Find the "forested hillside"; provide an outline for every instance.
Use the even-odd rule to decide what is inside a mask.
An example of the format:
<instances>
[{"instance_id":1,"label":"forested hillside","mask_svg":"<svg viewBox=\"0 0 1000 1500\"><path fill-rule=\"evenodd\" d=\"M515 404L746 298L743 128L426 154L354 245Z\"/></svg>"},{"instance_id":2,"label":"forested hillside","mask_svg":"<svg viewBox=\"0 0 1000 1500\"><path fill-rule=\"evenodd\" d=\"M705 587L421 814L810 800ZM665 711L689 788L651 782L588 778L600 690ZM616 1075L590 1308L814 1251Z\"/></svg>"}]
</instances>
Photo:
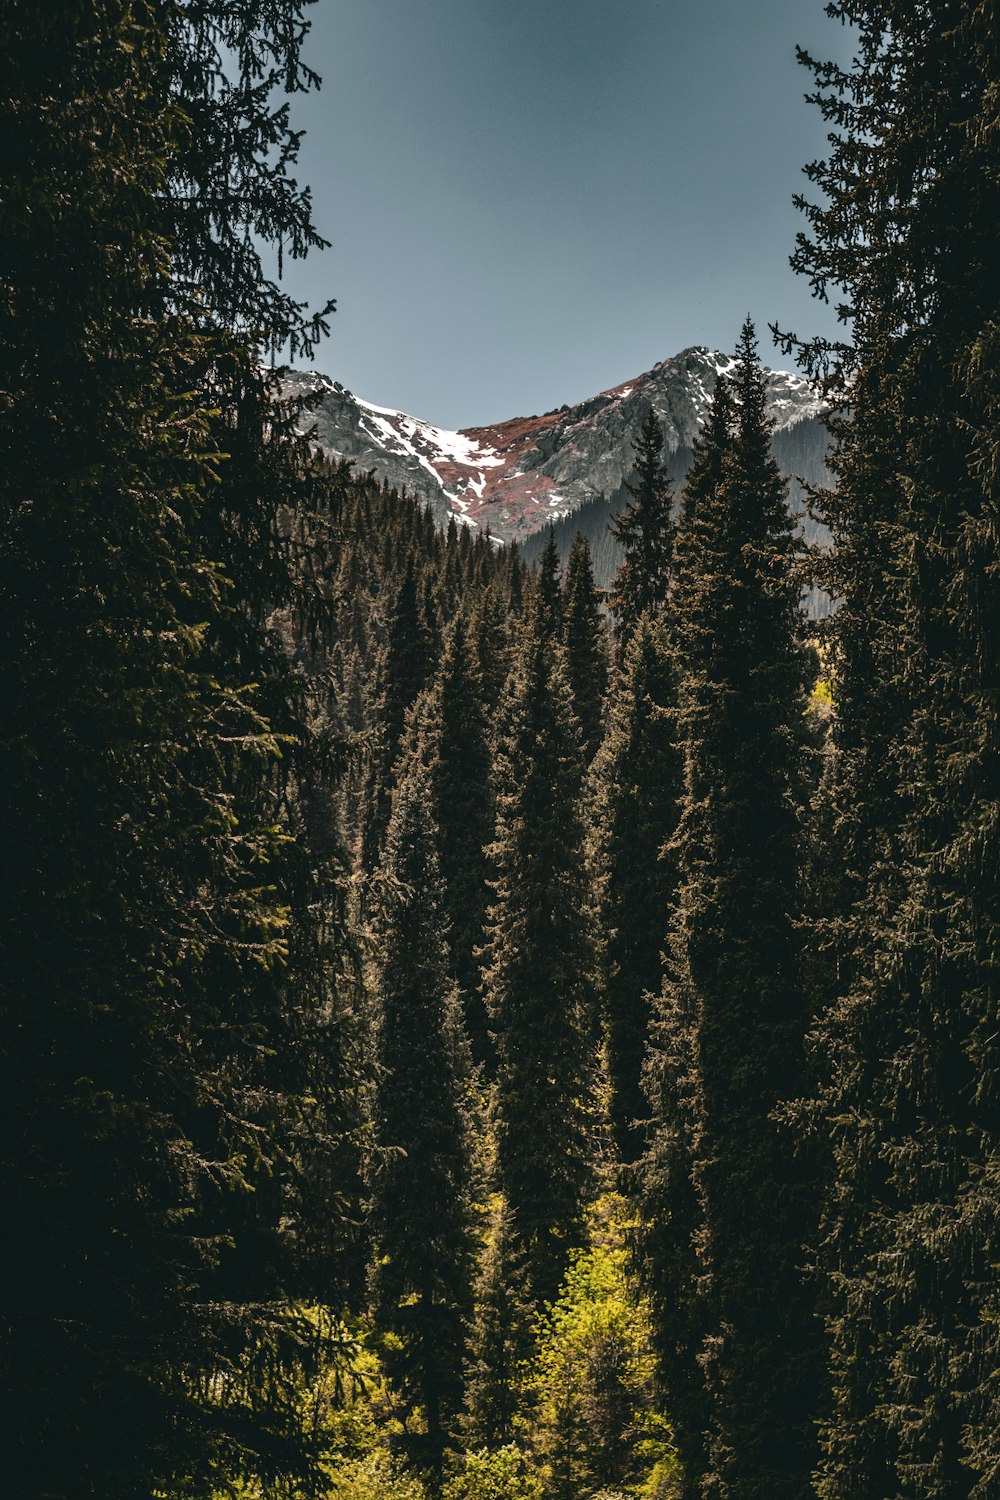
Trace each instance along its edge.
<instances>
[{"instance_id":1,"label":"forested hillside","mask_svg":"<svg viewBox=\"0 0 1000 1500\"><path fill-rule=\"evenodd\" d=\"M0 846L3 850L0 1076L0 1323L5 1485L18 1500L986 1500L1000 1496L998 1037L1000 670L997 220L1000 196L996 6L983 0L829 4L858 34L850 70L802 56L831 132L828 160L811 165L795 264L842 312L842 344L776 331L829 403L833 486L810 497L833 545L809 554L793 528L755 330L748 319L712 392L682 482L650 406L632 432L633 473L611 520L615 575L599 588L586 535L561 548L551 529L532 559L315 450L305 406L263 355L309 359L333 309L308 314L264 267L319 247L288 98L312 86L303 0L10 0L0 12L5 141L0 161ZM812 586L838 602L820 624L803 607Z\"/></svg>"}]
</instances>

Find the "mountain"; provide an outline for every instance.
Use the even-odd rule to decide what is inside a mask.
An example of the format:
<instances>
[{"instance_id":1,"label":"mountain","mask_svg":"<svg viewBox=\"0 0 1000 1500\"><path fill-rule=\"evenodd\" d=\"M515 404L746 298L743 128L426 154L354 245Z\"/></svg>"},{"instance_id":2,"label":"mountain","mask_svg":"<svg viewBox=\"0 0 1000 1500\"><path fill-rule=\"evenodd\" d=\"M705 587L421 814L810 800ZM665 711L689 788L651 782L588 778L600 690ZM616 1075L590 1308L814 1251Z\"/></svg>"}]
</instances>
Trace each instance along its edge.
<instances>
[{"instance_id":1,"label":"mountain","mask_svg":"<svg viewBox=\"0 0 1000 1500\"><path fill-rule=\"evenodd\" d=\"M632 470L632 443L649 404L662 423L671 472L679 483L690 459L691 445L704 417L718 374L730 369L732 359L696 346L656 365L652 370L573 406L457 432L360 399L342 385L317 372L291 371L285 376L288 393L314 396L304 420L322 451L352 460L358 470L373 473L431 508L442 523L452 515L507 542L521 542L529 558L537 545L531 541L551 523L565 546L578 528L590 538L599 582L608 583L618 560L607 527L608 516L623 504L624 485ZM802 510L801 480L813 485L830 482L825 463L828 436L821 422L822 400L808 381L796 373L773 371L768 374L769 407L776 424L772 448L784 472L793 478L791 502L796 513ZM803 516L803 531L811 540L819 533L816 524Z\"/></svg>"}]
</instances>

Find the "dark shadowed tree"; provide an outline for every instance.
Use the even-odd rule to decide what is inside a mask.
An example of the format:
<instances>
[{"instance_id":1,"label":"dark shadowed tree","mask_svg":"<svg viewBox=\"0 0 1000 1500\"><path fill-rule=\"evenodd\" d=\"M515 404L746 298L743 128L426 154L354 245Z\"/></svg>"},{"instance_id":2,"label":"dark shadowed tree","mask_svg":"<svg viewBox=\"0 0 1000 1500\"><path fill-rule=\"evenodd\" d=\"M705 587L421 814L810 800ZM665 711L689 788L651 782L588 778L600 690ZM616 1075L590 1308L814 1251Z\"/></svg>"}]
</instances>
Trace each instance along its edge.
<instances>
[{"instance_id":1,"label":"dark shadowed tree","mask_svg":"<svg viewBox=\"0 0 1000 1500\"><path fill-rule=\"evenodd\" d=\"M423 1420L423 1432L411 1433L411 1457L437 1477L462 1406L466 1339L471 1308L474 1259L472 1064L457 991L448 969L447 921L428 773L417 764L396 793L379 881L380 909L376 925L377 975L375 992L378 1075L374 1104L375 1133L383 1152L374 1181L372 1206L374 1318L379 1334L394 1336L382 1348L386 1369L411 1416L416 1408Z\"/></svg>"},{"instance_id":2,"label":"dark shadowed tree","mask_svg":"<svg viewBox=\"0 0 1000 1500\"><path fill-rule=\"evenodd\" d=\"M829 13L858 27L854 61L846 70L803 57L817 79L816 100L832 129L829 157L807 169L821 202L799 202L809 221L794 260L821 294L839 297L853 343L811 345L805 353L839 398L831 464L838 482L824 509L836 540L831 584L842 601L832 628L836 683L834 835L847 886L835 953L837 988L819 1027L819 1073L829 1081L813 1114L833 1136L835 1174L819 1236L830 1298L832 1405L825 1422L818 1490L828 1500L869 1493L927 1500L987 1500L1000 1476L995 1275L1000 1244L996 1144L1000 1079L996 1068L997 794L999 615L996 592L998 296L992 264L1000 188L994 168L998 71L994 7L932 0L927 5L832 4Z\"/></svg>"},{"instance_id":3,"label":"dark shadowed tree","mask_svg":"<svg viewBox=\"0 0 1000 1500\"><path fill-rule=\"evenodd\" d=\"M18 143L0 165L4 226L0 263L2 650L0 691L15 732L4 736L2 832L8 863L4 927L2 1094L10 1120L0 1171L10 1222L3 1239L4 1409L14 1434L5 1478L18 1494L116 1497L316 1483L315 1444L300 1426L296 1381L325 1341L295 1307L342 1292L350 1168L336 1149L351 1133L350 1019L339 980L346 961L338 841L306 828L305 800L333 794L306 695L292 684L267 615L303 604L277 513L313 507L303 463L239 327L304 347L310 328L239 250L284 238L297 254L313 241L306 199L289 176L297 142L271 85L304 86L302 5L53 4L42 9L14 2L0 14L5 135Z\"/></svg>"},{"instance_id":4,"label":"dark shadowed tree","mask_svg":"<svg viewBox=\"0 0 1000 1500\"><path fill-rule=\"evenodd\" d=\"M563 625L563 598L560 583L561 566L559 552L555 539L553 529L549 527L546 534L546 540L536 569L531 576L531 588L534 594L535 607L545 623L544 627L555 641L560 639Z\"/></svg>"},{"instance_id":5,"label":"dark shadowed tree","mask_svg":"<svg viewBox=\"0 0 1000 1500\"><path fill-rule=\"evenodd\" d=\"M612 519L611 530L625 554L617 570L608 601L615 623L616 634L622 649L626 645L643 613L661 611L666 603L672 560L675 527L671 516L672 490L663 457L664 434L654 410L649 406L635 446L634 479L625 485L632 498L625 511Z\"/></svg>"},{"instance_id":6,"label":"dark shadowed tree","mask_svg":"<svg viewBox=\"0 0 1000 1500\"><path fill-rule=\"evenodd\" d=\"M492 756L487 740L487 724L481 679L470 644L468 623L459 615L450 629L437 675L416 706L404 751L405 765L422 764L436 830L449 931L450 969L458 984L475 1060L485 1062L489 1052L486 1017L479 988L479 957L488 898L489 857L486 850L492 840L495 814L492 780Z\"/></svg>"},{"instance_id":7,"label":"dark shadowed tree","mask_svg":"<svg viewBox=\"0 0 1000 1500\"><path fill-rule=\"evenodd\" d=\"M677 679L677 742L683 765L683 799L672 847L679 878L663 992L649 1069L654 1128L642 1173L649 1228L646 1247L662 1367L689 1494L716 1497L803 1496L814 1455L813 1420L815 1331L800 1271L811 1203L806 1177L774 1117L776 1109L801 1087L805 1016L797 926L799 846L797 809L804 664L798 641L798 590L785 484L770 453L763 377L749 323L738 347L732 435L713 466L707 451L719 429L710 416L694 473L698 488L685 503L686 537L672 597ZM714 466L721 477L713 487L704 481Z\"/></svg>"},{"instance_id":8,"label":"dark shadowed tree","mask_svg":"<svg viewBox=\"0 0 1000 1500\"><path fill-rule=\"evenodd\" d=\"M515 1234L510 1212L503 1198L499 1196L481 1262L475 1290L475 1315L470 1342L470 1356L467 1374L467 1412L464 1431L470 1447L496 1449L515 1440L517 1417L523 1408L525 1379L533 1344L532 1332L533 1310L527 1284L524 1250Z\"/></svg>"},{"instance_id":9,"label":"dark shadowed tree","mask_svg":"<svg viewBox=\"0 0 1000 1500\"><path fill-rule=\"evenodd\" d=\"M566 670L570 685L575 713L580 727L585 763L590 764L601 740L604 703L608 682L607 641L598 592L595 586L588 542L578 533L572 544L566 566L563 588L563 639L566 656Z\"/></svg>"},{"instance_id":10,"label":"dark shadowed tree","mask_svg":"<svg viewBox=\"0 0 1000 1500\"><path fill-rule=\"evenodd\" d=\"M412 553L408 553L400 572L387 592L381 644L375 660L371 697L367 715L368 731L361 785L359 859L362 869L370 874L377 866L390 815L395 765L401 749L407 713L427 681L432 661L425 611L422 607L417 562Z\"/></svg>"},{"instance_id":11,"label":"dark shadowed tree","mask_svg":"<svg viewBox=\"0 0 1000 1500\"><path fill-rule=\"evenodd\" d=\"M607 734L592 770L594 803L593 860L596 873L600 990L613 1136L621 1160L632 1163L642 1148L648 1105L641 1081L652 1001L662 987L662 957L675 881L673 856L665 848L675 829L679 791L679 761L675 743L674 678L666 623L659 616L642 616L628 647L609 710Z\"/></svg>"},{"instance_id":12,"label":"dark shadowed tree","mask_svg":"<svg viewBox=\"0 0 1000 1500\"><path fill-rule=\"evenodd\" d=\"M579 802L583 769L569 687L543 595L536 584L524 630L523 644L509 684L497 767L498 821L492 853L496 871L484 956L483 995L491 1021L497 1056L496 1136L499 1185L506 1195L514 1243L524 1254L529 1294L540 1301L553 1297L579 1231L583 1196L588 1182L587 1109L591 1064L587 1040L593 1006L593 958L587 911L588 885Z\"/></svg>"}]
</instances>

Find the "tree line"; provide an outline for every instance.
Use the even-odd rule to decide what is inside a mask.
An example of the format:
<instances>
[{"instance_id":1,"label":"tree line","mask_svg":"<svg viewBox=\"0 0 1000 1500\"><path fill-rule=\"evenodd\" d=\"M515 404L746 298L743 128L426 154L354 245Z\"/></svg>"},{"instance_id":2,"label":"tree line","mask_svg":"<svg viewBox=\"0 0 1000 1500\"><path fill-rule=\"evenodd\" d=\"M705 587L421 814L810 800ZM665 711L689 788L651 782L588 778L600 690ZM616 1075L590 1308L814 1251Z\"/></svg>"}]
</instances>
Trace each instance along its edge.
<instances>
[{"instance_id":1,"label":"tree line","mask_svg":"<svg viewBox=\"0 0 1000 1500\"><path fill-rule=\"evenodd\" d=\"M24 1499L330 1495L349 1500L565 1500L618 1493L642 1500L990 1500L1000 1476L997 1398L997 569L996 16L988 3L829 4L857 35L850 69L802 56L831 133L794 259L820 296L840 299L844 341L806 341L776 330L828 392L835 489L812 496L833 548L804 556L773 455L754 328L747 321L676 495L652 412L637 435L628 502L613 524L622 564L602 595L582 536L562 564L551 533L536 566L454 520L444 532L405 497L315 454L261 347L309 357L331 309L312 317L263 271L262 246L297 256L318 245L285 96L318 82L303 61L305 4L252 0L9 0L1 18L8 150L0 161L1 615L3 926L2 1370L9 1484ZM807 624L799 601L815 578L838 603L829 621Z\"/></svg>"}]
</instances>

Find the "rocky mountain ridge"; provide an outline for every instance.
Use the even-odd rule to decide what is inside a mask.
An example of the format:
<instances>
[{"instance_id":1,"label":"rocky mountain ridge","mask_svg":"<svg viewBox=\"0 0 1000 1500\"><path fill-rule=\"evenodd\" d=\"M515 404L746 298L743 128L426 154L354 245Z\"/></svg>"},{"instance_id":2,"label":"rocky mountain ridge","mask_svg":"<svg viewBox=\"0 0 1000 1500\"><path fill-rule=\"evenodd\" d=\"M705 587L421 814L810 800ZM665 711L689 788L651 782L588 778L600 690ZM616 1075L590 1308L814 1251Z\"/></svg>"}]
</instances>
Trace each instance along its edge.
<instances>
[{"instance_id":1,"label":"rocky mountain ridge","mask_svg":"<svg viewBox=\"0 0 1000 1500\"><path fill-rule=\"evenodd\" d=\"M404 413L362 400L333 379L316 371L288 371L284 385L289 394L309 394L316 398L302 419L321 451L350 461L431 507L442 524L451 516L509 542L525 543L552 523L561 534L578 518L599 543L605 538L608 514L620 506L632 465L633 443L647 407L651 405L663 426L670 469L679 481L690 459L691 445L703 421L717 377L731 368L732 358L695 346L655 365L653 369L572 406L463 431L450 431ZM787 371L768 371L768 407L775 422L774 452L785 473L792 477L791 502L797 512L802 510L801 480L812 484L829 482L825 462L828 436L821 422L823 401L807 378ZM606 545L596 562L598 574L610 576L616 561ZM816 525L804 516L803 530L814 537Z\"/></svg>"}]
</instances>

